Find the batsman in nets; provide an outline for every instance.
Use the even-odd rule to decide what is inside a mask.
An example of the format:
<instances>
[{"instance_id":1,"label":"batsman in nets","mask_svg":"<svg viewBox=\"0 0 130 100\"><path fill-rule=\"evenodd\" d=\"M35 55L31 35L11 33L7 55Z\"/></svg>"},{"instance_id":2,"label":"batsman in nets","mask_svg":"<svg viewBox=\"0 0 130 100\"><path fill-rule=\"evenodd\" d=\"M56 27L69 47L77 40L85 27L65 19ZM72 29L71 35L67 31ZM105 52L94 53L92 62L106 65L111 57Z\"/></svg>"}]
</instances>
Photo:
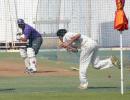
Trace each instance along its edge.
<instances>
[{"instance_id":1,"label":"batsman in nets","mask_svg":"<svg viewBox=\"0 0 130 100\"><path fill-rule=\"evenodd\" d=\"M79 33L66 32L68 31L65 29L59 29L56 34L59 38L61 42L61 43L60 47L64 48L69 51L73 52L77 52L78 50L76 49L80 48L81 50L80 56L79 73L80 84L78 88L83 89L87 89L88 85L88 81L87 70L90 63L92 63L92 64L94 68L102 70L103 69L109 68L114 66L119 68L120 66L120 62L117 57L113 56L110 57L102 60L101 61L97 55L98 47L98 46L97 42L91 38L90 38L85 35L83 35Z\"/></svg>"},{"instance_id":2,"label":"batsman in nets","mask_svg":"<svg viewBox=\"0 0 130 100\"><path fill-rule=\"evenodd\" d=\"M17 34L17 38L19 41L28 42L25 48L21 48L20 50L20 54L23 59L24 59L25 67L26 70L24 71L31 73L36 72L37 70L36 64L37 64L36 56L38 53L41 46L43 40L41 34L39 32L29 25L25 23L23 19L18 19L17 22L18 26L22 31L22 33L21 34Z\"/></svg>"}]
</instances>

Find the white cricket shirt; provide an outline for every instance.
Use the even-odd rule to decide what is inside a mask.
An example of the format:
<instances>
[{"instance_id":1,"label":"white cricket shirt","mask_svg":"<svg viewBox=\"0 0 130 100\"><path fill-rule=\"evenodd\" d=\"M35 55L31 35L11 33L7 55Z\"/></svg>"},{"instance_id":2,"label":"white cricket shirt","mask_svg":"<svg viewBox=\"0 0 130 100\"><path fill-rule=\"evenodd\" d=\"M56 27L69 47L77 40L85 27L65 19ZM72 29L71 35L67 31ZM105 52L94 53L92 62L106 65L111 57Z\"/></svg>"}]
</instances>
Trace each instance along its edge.
<instances>
[{"instance_id":1,"label":"white cricket shirt","mask_svg":"<svg viewBox=\"0 0 130 100\"><path fill-rule=\"evenodd\" d=\"M83 47L89 46L97 44L96 41L90 38L85 35L81 35L79 40L75 41L75 44L78 45L79 48L80 46ZM63 40L63 42L68 42L66 41L72 40L70 39L78 34L80 33L76 33L68 32L64 35Z\"/></svg>"}]
</instances>

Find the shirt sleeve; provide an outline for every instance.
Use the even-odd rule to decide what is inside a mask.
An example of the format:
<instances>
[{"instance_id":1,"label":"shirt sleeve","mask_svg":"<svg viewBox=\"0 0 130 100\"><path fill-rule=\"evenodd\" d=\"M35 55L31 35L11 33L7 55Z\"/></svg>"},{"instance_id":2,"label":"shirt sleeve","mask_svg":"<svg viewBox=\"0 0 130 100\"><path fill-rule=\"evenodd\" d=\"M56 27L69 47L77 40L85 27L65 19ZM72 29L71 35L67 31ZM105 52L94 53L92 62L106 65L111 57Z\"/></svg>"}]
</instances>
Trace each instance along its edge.
<instances>
[{"instance_id":1,"label":"shirt sleeve","mask_svg":"<svg viewBox=\"0 0 130 100\"><path fill-rule=\"evenodd\" d=\"M81 33L72 33L70 32L66 34L64 40L69 41L67 40L71 40L71 38Z\"/></svg>"},{"instance_id":2,"label":"shirt sleeve","mask_svg":"<svg viewBox=\"0 0 130 100\"><path fill-rule=\"evenodd\" d=\"M28 38L29 40L29 37L31 33L31 29L27 28L25 28L24 33L24 34L27 40Z\"/></svg>"},{"instance_id":3,"label":"shirt sleeve","mask_svg":"<svg viewBox=\"0 0 130 100\"><path fill-rule=\"evenodd\" d=\"M76 36L77 35L81 33L74 33L68 32L68 34L67 32L63 38L63 42L66 42L72 39L72 37ZM80 48L81 44L80 38L79 40L74 41L75 43L74 42L75 46L76 47Z\"/></svg>"},{"instance_id":4,"label":"shirt sleeve","mask_svg":"<svg viewBox=\"0 0 130 100\"><path fill-rule=\"evenodd\" d=\"M73 33L72 36L73 37L81 33Z\"/></svg>"}]
</instances>

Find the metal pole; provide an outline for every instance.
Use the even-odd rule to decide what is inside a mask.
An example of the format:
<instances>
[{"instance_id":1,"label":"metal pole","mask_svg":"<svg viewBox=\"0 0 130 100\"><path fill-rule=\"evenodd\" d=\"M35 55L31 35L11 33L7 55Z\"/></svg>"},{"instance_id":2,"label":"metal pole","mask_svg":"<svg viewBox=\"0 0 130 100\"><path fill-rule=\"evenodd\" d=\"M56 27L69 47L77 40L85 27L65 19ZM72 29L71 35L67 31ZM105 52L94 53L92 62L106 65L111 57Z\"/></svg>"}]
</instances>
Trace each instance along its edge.
<instances>
[{"instance_id":1,"label":"metal pole","mask_svg":"<svg viewBox=\"0 0 130 100\"><path fill-rule=\"evenodd\" d=\"M89 33L87 33L90 38L91 36L91 0L87 0L87 5L86 9L88 13L86 14L88 14L87 17L87 23L86 21L87 25L86 28L87 26L87 32Z\"/></svg>"},{"instance_id":2,"label":"metal pole","mask_svg":"<svg viewBox=\"0 0 130 100\"><path fill-rule=\"evenodd\" d=\"M38 7L40 2L40 0L38 0L37 5L36 14L35 19L34 23L35 21L35 28L38 28L37 24L38 18L38 9L39 11Z\"/></svg>"},{"instance_id":3,"label":"metal pole","mask_svg":"<svg viewBox=\"0 0 130 100\"><path fill-rule=\"evenodd\" d=\"M15 11L16 19L17 21L18 17L17 6L17 4L16 0L14 0ZM17 22L15 22L17 30L18 33L19 31L19 29L17 25Z\"/></svg>"},{"instance_id":4,"label":"metal pole","mask_svg":"<svg viewBox=\"0 0 130 100\"><path fill-rule=\"evenodd\" d=\"M123 73L123 50L122 41L123 43L122 38L122 30L120 33L120 54L121 66L121 93L123 96L124 92L124 86Z\"/></svg>"},{"instance_id":5,"label":"metal pole","mask_svg":"<svg viewBox=\"0 0 130 100\"><path fill-rule=\"evenodd\" d=\"M8 0L7 3L8 1L8 6L9 6L8 10L9 10L10 17L11 29L11 34L12 32L11 36L12 48L13 46L14 40L13 36L14 36L13 32L13 28L12 21L11 12L10 1Z\"/></svg>"}]
</instances>

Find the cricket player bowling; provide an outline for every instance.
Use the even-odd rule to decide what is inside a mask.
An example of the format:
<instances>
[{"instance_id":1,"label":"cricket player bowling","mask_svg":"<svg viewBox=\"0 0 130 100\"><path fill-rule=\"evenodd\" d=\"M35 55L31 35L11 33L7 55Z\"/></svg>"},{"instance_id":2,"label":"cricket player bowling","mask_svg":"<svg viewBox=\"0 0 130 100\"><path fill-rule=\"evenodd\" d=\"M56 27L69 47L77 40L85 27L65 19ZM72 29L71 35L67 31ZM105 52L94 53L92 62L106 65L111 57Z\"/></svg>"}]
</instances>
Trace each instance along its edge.
<instances>
[{"instance_id":1,"label":"cricket player bowling","mask_svg":"<svg viewBox=\"0 0 130 100\"><path fill-rule=\"evenodd\" d=\"M97 69L104 69L109 68L115 66L115 67L119 67L120 65L120 63L117 57L113 56L110 57L103 60L100 60L98 56L97 57L98 46L97 42L91 38L90 38L85 35L83 35L79 33L66 32L68 31L65 29L59 29L56 34L59 38L61 42L61 43L60 47L65 48L70 51L75 52L77 48L80 48L81 50L80 57L79 72L79 76L80 84L78 88L83 89L87 89L88 87L88 81L87 70L90 63L92 63L93 67ZM73 44L74 42L75 46L74 48Z\"/></svg>"}]
</instances>

